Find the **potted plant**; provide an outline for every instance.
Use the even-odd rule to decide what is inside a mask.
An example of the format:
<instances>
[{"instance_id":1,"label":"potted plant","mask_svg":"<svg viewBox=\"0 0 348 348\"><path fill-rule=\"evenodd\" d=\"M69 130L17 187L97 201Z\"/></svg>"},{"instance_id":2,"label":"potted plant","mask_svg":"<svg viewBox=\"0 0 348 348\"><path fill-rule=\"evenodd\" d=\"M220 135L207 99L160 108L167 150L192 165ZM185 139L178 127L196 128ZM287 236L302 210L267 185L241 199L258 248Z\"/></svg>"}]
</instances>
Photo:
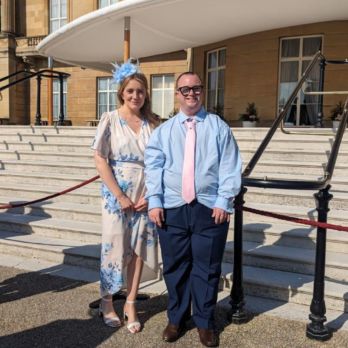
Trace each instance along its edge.
<instances>
[{"instance_id":1,"label":"potted plant","mask_svg":"<svg viewBox=\"0 0 348 348\"><path fill-rule=\"evenodd\" d=\"M240 114L240 119L242 122L243 127L255 127L257 121L258 122L259 120L257 110L254 102L250 102L252 103L247 103L247 105L246 109L244 113Z\"/></svg>"},{"instance_id":2,"label":"potted plant","mask_svg":"<svg viewBox=\"0 0 348 348\"><path fill-rule=\"evenodd\" d=\"M330 117L332 121L333 125L333 129L337 129L341 120L343 113L344 108L344 104L341 100L331 109L330 113L331 115Z\"/></svg>"}]
</instances>

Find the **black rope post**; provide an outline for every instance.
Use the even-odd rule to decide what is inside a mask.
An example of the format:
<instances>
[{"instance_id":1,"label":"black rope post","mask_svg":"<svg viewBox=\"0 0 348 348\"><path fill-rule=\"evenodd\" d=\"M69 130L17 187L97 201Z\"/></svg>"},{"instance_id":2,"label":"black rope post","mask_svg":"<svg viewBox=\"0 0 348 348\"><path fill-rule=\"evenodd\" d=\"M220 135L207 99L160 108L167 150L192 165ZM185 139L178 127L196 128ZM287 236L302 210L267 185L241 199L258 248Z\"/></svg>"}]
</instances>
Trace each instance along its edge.
<instances>
[{"instance_id":1,"label":"black rope post","mask_svg":"<svg viewBox=\"0 0 348 348\"><path fill-rule=\"evenodd\" d=\"M244 323L248 320L247 315L244 308L245 303L244 300L243 279L242 264L242 254L243 248L242 244L243 222L243 213L242 208L245 202L244 199L244 195L247 191L246 187L242 186L240 193L236 196L234 204L236 208L235 210L234 227L234 253L233 276L233 283L230 296L231 297L230 304L231 306L230 319L233 323L238 324Z\"/></svg>"},{"instance_id":2,"label":"black rope post","mask_svg":"<svg viewBox=\"0 0 348 348\"><path fill-rule=\"evenodd\" d=\"M316 127L323 127L323 117L324 119L323 112L323 96L321 93L318 97L318 110ZM319 84L318 88L320 92L323 92L324 86L324 80L325 72L326 62L325 58L321 58L320 61L319 65L320 69L319 80Z\"/></svg>"},{"instance_id":3,"label":"black rope post","mask_svg":"<svg viewBox=\"0 0 348 348\"><path fill-rule=\"evenodd\" d=\"M65 125L64 124L64 78L62 74L59 74L60 90L60 108L58 125L61 126Z\"/></svg>"},{"instance_id":4,"label":"black rope post","mask_svg":"<svg viewBox=\"0 0 348 348\"><path fill-rule=\"evenodd\" d=\"M324 296L325 267L326 245L326 228L318 227L317 230L316 258L315 263L315 270L314 283L313 296L310 308L311 313L309 316L311 323L307 324L306 334L308 338L324 341L330 339L333 333L323 324L327 320L325 315L326 311ZM327 214L329 210L328 205L333 196L329 192L330 186L329 184L326 188L321 190L314 195L316 200L318 215L318 221L326 223L327 221Z\"/></svg>"},{"instance_id":5,"label":"black rope post","mask_svg":"<svg viewBox=\"0 0 348 348\"><path fill-rule=\"evenodd\" d=\"M36 79L37 79L37 103L35 121L35 125L37 126L41 125L41 106L40 108L41 102L41 80L42 78L40 74L39 74Z\"/></svg>"}]
</instances>

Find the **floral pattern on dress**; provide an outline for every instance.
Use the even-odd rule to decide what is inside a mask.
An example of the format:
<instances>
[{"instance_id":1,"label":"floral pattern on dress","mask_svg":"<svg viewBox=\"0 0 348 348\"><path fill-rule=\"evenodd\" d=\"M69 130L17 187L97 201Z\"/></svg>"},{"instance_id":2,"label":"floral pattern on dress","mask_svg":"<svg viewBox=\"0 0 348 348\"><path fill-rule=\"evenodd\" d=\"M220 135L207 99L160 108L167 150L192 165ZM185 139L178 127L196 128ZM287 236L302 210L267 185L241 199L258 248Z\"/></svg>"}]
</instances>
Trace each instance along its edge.
<instances>
[{"instance_id":1,"label":"floral pattern on dress","mask_svg":"<svg viewBox=\"0 0 348 348\"><path fill-rule=\"evenodd\" d=\"M124 285L124 272L134 253L140 256L148 266L156 272L158 265L158 238L155 226L148 218L147 212L124 213L116 199L106 185L102 184L101 188L102 206L102 234L100 280L101 296L117 293ZM100 120L92 148L99 153L102 157L106 158L116 180L122 191L135 203L145 194L144 170L144 150L151 133L150 123L144 121L138 136L132 131L124 120L115 111L103 114Z\"/></svg>"}]
</instances>

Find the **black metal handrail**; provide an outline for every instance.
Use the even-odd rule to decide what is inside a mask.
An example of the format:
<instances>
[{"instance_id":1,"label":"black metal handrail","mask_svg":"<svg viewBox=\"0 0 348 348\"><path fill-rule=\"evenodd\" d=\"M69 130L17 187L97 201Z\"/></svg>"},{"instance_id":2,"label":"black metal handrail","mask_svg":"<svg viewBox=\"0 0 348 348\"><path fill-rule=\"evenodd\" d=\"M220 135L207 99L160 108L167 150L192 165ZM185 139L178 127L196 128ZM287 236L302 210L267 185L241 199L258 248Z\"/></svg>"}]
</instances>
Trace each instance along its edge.
<instances>
[{"instance_id":1,"label":"black metal handrail","mask_svg":"<svg viewBox=\"0 0 348 348\"><path fill-rule=\"evenodd\" d=\"M249 177L271 140L278 127L284 119L290 107L316 63L320 60L321 72L319 90L321 94L318 117L322 126L322 98L324 86L324 69L326 62L341 64L347 64L348 60L340 61L326 61L325 57L319 51L314 57L287 101L284 107L276 118L266 135L253 156L247 165L242 175L242 185L240 193L235 197L234 242L233 285L231 291L231 318L233 322L240 323L248 320L244 307L243 272L242 265L243 251L243 213L244 195L247 191L247 187L260 187L265 188L319 190L314 196L316 201L316 208L318 212L318 221L327 223L328 205L333 196L329 193L330 187L330 182L334 171L339 150L347 124L348 116L348 97L345 102L343 116L337 131L333 145L324 172L323 180L300 180L262 179ZM307 326L306 333L307 337L319 340L326 340L330 338L332 334L324 324L326 320L325 313L324 289L325 269L326 237L326 228L318 227L317 232L314 285L312 302L310 308L311 313L309 317L311 321Z\"/></svg>"},{"instance_id":2,"label":"black metal handrail","mask_svg":"<svg viewBox=\"0 0 348 348\"><path fill-rule=\"evenodd\" d=\"M22 82L36 77L37 81L37 107L35 119L35 125L41 125L41 81L43 77L48 78L58 78L60 83L60 109L59 116L58 125L64 125L64 101L63 88L64 78L70 77L70 74L65 72L57 71L49 69L44 69L36 72L25 70L18 71L2 78L0 78L0 82L10 79L18 75L23 74L24 76L14 81L12 81L5 85L0 87L0 96L2 91Z\"/></svg>"}]
</instances>

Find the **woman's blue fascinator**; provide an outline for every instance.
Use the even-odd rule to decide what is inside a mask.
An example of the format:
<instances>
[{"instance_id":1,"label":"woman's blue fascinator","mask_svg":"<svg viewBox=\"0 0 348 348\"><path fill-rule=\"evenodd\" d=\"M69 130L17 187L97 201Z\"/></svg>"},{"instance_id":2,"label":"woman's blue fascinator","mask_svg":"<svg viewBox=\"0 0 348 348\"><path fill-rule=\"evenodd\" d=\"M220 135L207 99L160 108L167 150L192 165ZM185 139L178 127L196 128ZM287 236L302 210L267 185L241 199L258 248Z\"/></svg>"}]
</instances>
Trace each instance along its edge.
<instances>
[{"instance_id":1,"label":"woman's blue fascinator","mask_svg":"<svg viewBox=\"0 0 348 348\"><path fill-rule=\"evenodd\" d=\"M128 61L120 65L116 63L110 63L114 66L114 70L112 72L113 76L113 80L118 84L120 84L123 80L129 76L134 74L140 72L139 64L138 60L134 65L134 60L130 59Z\"/></svg>"}]
</instances>

